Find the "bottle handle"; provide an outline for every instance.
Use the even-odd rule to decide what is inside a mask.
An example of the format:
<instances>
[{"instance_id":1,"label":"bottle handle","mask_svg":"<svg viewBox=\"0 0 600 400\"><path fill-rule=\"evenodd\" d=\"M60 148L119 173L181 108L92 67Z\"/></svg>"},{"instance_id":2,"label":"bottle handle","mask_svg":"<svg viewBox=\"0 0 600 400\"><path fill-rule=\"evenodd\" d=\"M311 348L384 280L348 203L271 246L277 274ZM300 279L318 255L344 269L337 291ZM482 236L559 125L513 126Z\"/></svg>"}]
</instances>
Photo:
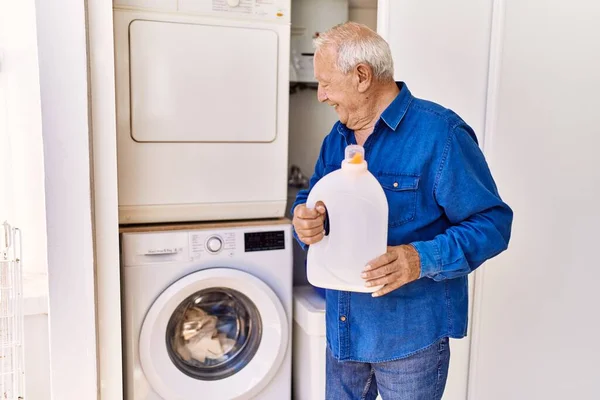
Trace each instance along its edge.
<instances>
[{"instance_id":1,"label":"bottle handle","mask_svg":"<svg viewBox=\"0 0 600 400\"><path fill-rule=\"evenodd\" d=\"M326 203L324 201L319 199L315 196L309 196L305 205L306 207L310 209L314 209L316 207L316 203L320 201L324 203ZM324 235L322 240L316 243L311 245L310 247L315 247L319 248L327 246L329 241L329 237L328 235ZM327 206L326 208L326 213L328 213Z\"/></svg>"}]
</instances>

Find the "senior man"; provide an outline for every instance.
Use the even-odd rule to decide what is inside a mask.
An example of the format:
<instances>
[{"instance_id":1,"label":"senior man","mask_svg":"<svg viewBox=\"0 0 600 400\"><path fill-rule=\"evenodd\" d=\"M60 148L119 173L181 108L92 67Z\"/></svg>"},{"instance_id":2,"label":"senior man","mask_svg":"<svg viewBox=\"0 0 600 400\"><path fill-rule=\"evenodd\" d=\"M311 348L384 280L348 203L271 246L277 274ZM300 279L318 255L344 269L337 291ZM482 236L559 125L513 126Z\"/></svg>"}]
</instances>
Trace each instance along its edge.
<instances>
[{"instance_id":1,"label":"senior man","mask_svg":"<svg viewBox=\"0 0 600 400\"><path fill-rule=\"evenodd\" d=\"M323 142L309 189L299 193L293 207L293 223L296 237L304 248L321 240L325 234L326 203L309 210L304 204L311 189L319 179L340 166L346 145L357 144L363 145L370 169L384 188L389 207L388 252L366 265L363 275L366 286L385 285L373 294L326 290L327 361L326 396L330 400L357 399L375 399L378 391L384 400L433 400L441 398L446 384L450 354L448 338L463 338L467 331L468 287L467 275L484 262L507 249L511 231L512 211L501 199L472 129L452 111L432 102L413 97L406 84L393 80L393 62L388 44L378 35L364 25L346 22L322 34L315 40L314 74L318 82L318 100L333 107L340 118Z\"/></svg>"}]
</instances>

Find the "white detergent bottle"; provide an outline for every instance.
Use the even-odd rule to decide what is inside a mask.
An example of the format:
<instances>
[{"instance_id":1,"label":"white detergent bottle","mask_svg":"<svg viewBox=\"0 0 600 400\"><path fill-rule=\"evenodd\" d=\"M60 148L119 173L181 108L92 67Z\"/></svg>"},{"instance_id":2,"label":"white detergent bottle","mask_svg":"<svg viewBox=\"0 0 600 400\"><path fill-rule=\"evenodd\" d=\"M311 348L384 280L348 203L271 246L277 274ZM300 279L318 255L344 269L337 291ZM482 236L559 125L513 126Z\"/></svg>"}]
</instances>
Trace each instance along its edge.
<instances>
[{"instance_id":1,"label":"white detergent bottle","mask_svg":"<svg viewBox=\"0 0 600 400\"><path fill-rule=\"evenodd\" d=\"M367 287L361 274L368 262L387 252L388 204L384 191L378 181L367 169L367 163L364 158L364 147L357 145L351 145L345 148L345 158L340 169L330 173L320 179L312 189L307 199L306 208L314 208L317 202L321 201L325 204L329 220L329 233L319 242L309 246L307 258L307 278L311 284L318 287L338 290L370 293L379 289L383 286Z\"/></svg>"}]
</instances>

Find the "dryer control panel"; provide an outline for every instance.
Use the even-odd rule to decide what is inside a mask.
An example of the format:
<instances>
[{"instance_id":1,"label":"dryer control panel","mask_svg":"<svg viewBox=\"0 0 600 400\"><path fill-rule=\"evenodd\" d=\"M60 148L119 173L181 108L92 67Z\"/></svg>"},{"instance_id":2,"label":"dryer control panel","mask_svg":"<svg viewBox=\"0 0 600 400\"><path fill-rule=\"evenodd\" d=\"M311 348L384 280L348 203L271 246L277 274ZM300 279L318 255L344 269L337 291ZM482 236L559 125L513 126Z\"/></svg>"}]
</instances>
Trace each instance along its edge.
<instances>
[{"instance_id":1,"label":"dryer control panel","mask_svg":"<svg viewBox=\"0 0 600 400\"><path fill-rule=\"evenodd\" d=\"M184 14L197 14L212 15L222 17L247 17L253 19L271 20L289 22L291 5L290 0L114 0L113 4L115 8L120 8L174 12Z\"/></svg>"}]
</instances>

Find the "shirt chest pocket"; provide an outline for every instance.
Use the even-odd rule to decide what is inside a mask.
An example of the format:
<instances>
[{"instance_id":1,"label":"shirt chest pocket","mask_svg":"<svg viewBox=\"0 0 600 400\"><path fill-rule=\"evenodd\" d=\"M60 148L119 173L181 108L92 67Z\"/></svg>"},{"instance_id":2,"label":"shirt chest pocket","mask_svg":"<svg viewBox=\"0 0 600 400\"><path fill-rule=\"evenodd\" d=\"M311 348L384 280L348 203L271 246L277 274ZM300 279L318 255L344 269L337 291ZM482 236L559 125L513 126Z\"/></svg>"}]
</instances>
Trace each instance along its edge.
<instances>
[{"instance_id":1,"label":"shirt chest pocket","mask_svg":"<svg viewBox=\"0 0 600 400\"><path fill-rule=\"evenodd\" d=\"M387 199L389 210L389 219L388 223L389 227L396 227L404 224L414 219L416 215L417 200L419 183L419 175L382 173L377 175L377 178L384 190Z\"/></svg>"}]
</instances>

